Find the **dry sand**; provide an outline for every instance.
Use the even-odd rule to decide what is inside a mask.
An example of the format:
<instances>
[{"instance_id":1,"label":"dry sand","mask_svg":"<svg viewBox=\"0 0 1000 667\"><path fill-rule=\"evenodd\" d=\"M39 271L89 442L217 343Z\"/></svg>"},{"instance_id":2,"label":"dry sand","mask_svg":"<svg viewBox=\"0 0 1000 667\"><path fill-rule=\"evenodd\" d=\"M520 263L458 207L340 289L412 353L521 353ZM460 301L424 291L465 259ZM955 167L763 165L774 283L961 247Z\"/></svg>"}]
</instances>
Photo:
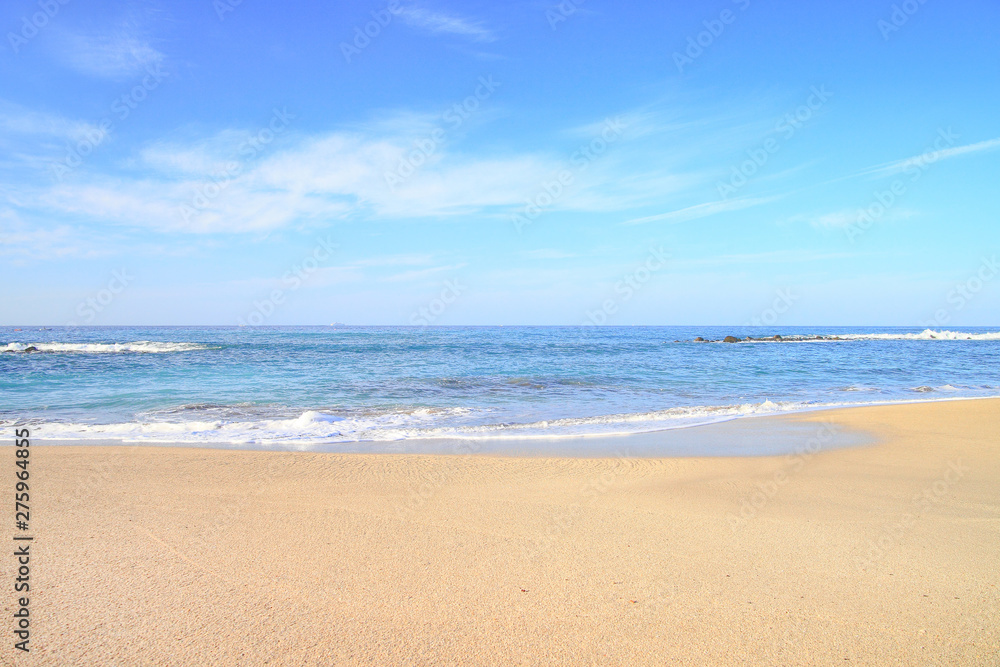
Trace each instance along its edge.
<instances>
[{"instance_id":1,"label":"dry sand","mask_svg":"<svg viewBox=\"0 0 1000 667\"><path fill-rule=\"evenodd\" d=\"M829 427L867 429L880 438L874 446L815 453L807 441L800 456L712 459L577 459L281 453L150 447L34 447L32 637L30 659L14 655L10 635L0 654L6 664L86 665L333 664L868 664L1000 664L1000 399L860 408L786 417L815 422L817 438ZM12 594L2 596L9 625Z\"/></svg>"}]
</instances>

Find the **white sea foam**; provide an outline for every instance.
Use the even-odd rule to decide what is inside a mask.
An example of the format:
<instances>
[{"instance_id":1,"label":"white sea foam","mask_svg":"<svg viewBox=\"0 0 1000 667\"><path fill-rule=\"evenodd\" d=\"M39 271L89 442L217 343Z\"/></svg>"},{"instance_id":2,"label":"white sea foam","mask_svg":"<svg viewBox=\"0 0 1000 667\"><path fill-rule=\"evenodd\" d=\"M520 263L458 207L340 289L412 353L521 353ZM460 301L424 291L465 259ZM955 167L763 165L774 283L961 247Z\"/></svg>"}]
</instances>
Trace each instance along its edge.
<instances>
[{"instance_id":1,"label":"white sea foam","mask_svg":"<svg viewBox=\"0 0 1000 667\"><path fill-rule=\"evenodd\" d=\"M181 352L208 349L205 345L186 342L169 342L138 341L118 343L60 343L56 342L42 343L25 343L13 342L0 347L0 352L24 352L32 347L39 352L74 353L160 353Z\"/></svg>"},{"instance_id":2,"label":"white sea foam","mask_svg":"<svg viewBox=\"0 0 1000 667\"><path fill-rule=\"evenodd\" d=\"M876 340L895 341L929 341L933 340L950 341L989 341L1000 340L1000 332L985 332L981 333L926 329L919 333L838 333L807 335L797 334L784 335L779 341L769 338L756 338L749 342L765 343L800 342L823 342Z\"/></svg>"},{"instance_id":3,"label":"white sea foam","mask_svg":"<svg viewBox=\"0 0 1000 667\"><path fill-rule=\"evenodd\" d=\"M230 420L220 419L173 421L141 421L107 424L92 424L53 422L35 425L32 432L37 438L51 440L117 440L140 443L186 443L279 446L306 449L313 445L371 441L391 441L432 438L492 439L539 438L632 434L709 424L737 418L852 405L847 403L813 404L765 400L761 402L718 406L681 407L649 412L548 420L525 423L499 423L490 420L490 410L463 408L426 408L410 411L363 415L335 415L319 411L306 411L297 417L249 420L244 419Z\"/></svg>"},{"instance_id":4,"label":"white sea foam","mask_svg":"<svg viewBox=\"0 0 1000 667\"><path fill-rule=\"evenodd\" d=\"M889 333L849 334L837 334L840 338L852 340L974 340L979 341L1000 340L1000 332L990 332L978 333L944 330L926 329L919 333L905 334Z\"/></svg>"},{"instance_id":5,"label":"white sea foam","mask_svg":"<svg viewBox=\"0 0 1000 667\"><path fill-rule=\"evenodd\" d=\"M912 388L911 391L920 393L941 392L948 392L961 391L961 389L949 384L936 387L924 385Z\"/></svg>"}]
</instances>

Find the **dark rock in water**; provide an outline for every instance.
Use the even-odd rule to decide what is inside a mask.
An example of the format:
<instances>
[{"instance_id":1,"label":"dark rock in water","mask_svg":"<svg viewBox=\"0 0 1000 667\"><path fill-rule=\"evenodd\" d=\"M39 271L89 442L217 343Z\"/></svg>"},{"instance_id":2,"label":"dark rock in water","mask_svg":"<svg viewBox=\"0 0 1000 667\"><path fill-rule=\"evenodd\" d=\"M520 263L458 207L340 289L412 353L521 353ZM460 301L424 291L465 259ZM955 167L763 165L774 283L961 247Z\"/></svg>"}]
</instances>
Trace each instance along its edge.
<instances>
[{"instance_id":1,"label":"dark rock in water","mask_svg":"<svg viewBox=\"0 0 1000 667\"><path fill-rule=\"evenodd\" d=\"M30 352L38 352L38 348L34 346L30 346L26 348L22 351L27 353Z\"/></svg>"},{"instance_id":2,"label":"dark rock in water","mask_svg":"<svg viewBox=\"0 0 1000 667\"><path fill-rule=\"evenodd\" d=\"M778 335L774 335L772 339L778 341L782 340L782 336Z\"/></svg>"},{"instance_id":3,"label":"dark rock in water","mask_svg":"<svg viewBox=\"0 0 1000 667\"><path fill-rule=\"evenodd\" d=\"M681 341L677 340L672 341L675 343L679 343Z\"/></svg>"},{"instance_id":4,"label":"dark rock in water","mask_svg":"<svg viewBox=\"0 0 1000 667\"><path fill-rule=\"evenodd\" d=\"M723 340L724 343L738 343L739 339L731 335L727 335Z\"/></svg>"},{"instance_id":5,"label":"dark rock in water","mask_svg":"<svg viewBox=\"0 0 1000 667\"><path fill-rule=\"evenodd\" d=\"M695 342L705 342L705 339L699 336L694 339Z\"/></svg>"}]
</instances>

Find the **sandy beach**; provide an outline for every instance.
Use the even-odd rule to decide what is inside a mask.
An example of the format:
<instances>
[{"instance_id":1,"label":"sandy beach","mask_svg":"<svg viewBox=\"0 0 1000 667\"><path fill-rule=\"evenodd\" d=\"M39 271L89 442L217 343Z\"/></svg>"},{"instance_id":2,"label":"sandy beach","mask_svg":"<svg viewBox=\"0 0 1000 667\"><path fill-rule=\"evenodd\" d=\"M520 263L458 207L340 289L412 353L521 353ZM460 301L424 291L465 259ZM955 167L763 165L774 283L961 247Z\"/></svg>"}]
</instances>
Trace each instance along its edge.
<instances>
[{"instance_id":1,"label":"sandy beach","mask_svg":"<svg viewBox=\"0 0 1000 667\"><path fill-rule=\"evenodd\" d=\"M751 458L569 458L283 453L159 447L36 446L32 450L33 507L32 652L15 657L9 636L0 663L88 665L573 664L996 665L1000 641L1000 400L989 399L857 408L780 417L815 426L797 454ZM875 444L818 452L829 429L865 430ZM3 599L8 620L13 610L9 594Z\"/></svg>"}]
</instances>

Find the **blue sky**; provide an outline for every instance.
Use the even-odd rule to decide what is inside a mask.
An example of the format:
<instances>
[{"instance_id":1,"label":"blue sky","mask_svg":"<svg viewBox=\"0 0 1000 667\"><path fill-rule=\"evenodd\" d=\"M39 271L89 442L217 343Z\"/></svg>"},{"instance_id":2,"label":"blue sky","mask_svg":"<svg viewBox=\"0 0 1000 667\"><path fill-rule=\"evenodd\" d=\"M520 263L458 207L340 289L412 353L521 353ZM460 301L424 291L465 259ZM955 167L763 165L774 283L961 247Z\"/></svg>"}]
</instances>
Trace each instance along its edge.
<instances>
[{"instance_id":1,"label":"blue sky","mask_svg":"<svg viewBox=\"0 0 1000 667\"><path fill-rule=\"evenodd\" d=\"M1000 283L992 266L1000 247L996 177L1000 163L1000 7L987 1L844 2L824 5L752 0L682 3L388 1L265 3L254 0L96 3L85 0L13 0L0 7L0 279L0 324L586 324L870 324L955 327L1000 324Z\"/></svg>"}]
</instances>

